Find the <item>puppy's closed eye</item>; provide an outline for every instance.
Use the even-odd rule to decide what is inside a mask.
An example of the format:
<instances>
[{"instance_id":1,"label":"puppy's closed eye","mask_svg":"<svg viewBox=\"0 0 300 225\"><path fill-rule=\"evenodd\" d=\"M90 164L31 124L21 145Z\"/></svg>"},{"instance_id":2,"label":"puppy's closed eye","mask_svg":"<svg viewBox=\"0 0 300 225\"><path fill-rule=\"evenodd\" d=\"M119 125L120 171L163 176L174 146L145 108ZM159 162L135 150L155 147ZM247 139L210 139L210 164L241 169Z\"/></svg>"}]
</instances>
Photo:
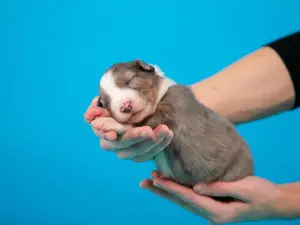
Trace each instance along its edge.
<instances>
[{"instance_id":1,"label":"puppy's closed eye","mask_svg":"<svg viewBox=\"0 0 300 225\"><path fill-rule=\"evenodd\" d=\"M136 89L140 87L141 86L141 82L139 78L137 77L133 77L133 78L129 80L127 84L128 86L129 87L133 89Z\"/></svg>"},{"instance_id":2,"label":"puppy's closed eye","mask_svg":"<svg viewBox=\"0 0 300 225\"><path fill-rule=\"evenodd\" d=\"M125 84L126 82L126 85L128 85L133 81L136 76L135 75L131 75L133 76L127 77Z\"/></svg>"}]
</instances>

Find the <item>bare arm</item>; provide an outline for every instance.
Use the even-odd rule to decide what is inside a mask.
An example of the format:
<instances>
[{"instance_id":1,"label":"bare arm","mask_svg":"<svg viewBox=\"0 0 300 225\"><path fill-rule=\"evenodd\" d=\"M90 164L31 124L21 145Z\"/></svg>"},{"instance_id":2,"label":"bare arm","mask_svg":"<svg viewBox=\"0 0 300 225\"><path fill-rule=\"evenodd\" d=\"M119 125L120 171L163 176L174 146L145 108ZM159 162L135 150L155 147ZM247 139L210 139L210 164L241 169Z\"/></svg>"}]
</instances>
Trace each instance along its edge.
<instances>
[{"instance_id":1,"label":"bare arm","mask_svg":"<svg viewBox=\"0 0 300 225\"><path fill-rule=\"evenodd\" d=\"M300 218L300 182L294 182L296 183L291 183L287 184L279 185L279 189L281 190L281 194L278 198L277 211L282 218Z\"/></svg>"},{"instance_id":2,"label":"bare arm","mask_svg":"<svg viewBox=\"0 0 300 225\"><path fill-rule=\"evenodd\" d=\"M269 47L264 47L246 56L209 78L192 85L192 89L199 101L214 110L230 119L235 124L243 123L267 117L287 110L293 107L295 99L295 92L289 72L279 55L274 50Z\"/></svg>"}]
</instances>

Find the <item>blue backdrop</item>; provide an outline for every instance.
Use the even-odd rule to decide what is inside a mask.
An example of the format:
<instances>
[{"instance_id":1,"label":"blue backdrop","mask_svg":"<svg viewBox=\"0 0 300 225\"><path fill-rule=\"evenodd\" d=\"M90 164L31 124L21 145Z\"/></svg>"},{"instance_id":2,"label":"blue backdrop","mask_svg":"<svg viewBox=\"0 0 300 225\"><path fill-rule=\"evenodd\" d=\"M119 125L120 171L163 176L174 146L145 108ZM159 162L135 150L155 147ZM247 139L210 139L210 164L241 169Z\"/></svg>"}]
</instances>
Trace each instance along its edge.
<instances>
[{"instance_id":1,"label":"blue backdrop","mask_svg":"<svg viewBox=\"0 0 300 225\"><path fill-rule=\"evenodd\" d=\"M84 122L83 115L92 98L97 94L98 82L102 72L114 62L139 58L160 65L170 77L181 83L189 84L209 76L269 41L290 33L300 28L300 0L199 1L185 1L89 0L56 0L48 1L26 0L1 0L0 5L0 72L1 76L0 183L0 225L78 225L163 224L179 225L183 223L208 224L205 220L196 217L178 207L139 188L138 183L144 178L149 176L153 167L152 163L140 164L119 160L114 154L106 153L100 149L98 139L92 132L91 128ZM300 114L298 110L238 127L239 130L249 143L255 157L257 174L276 182L288 182L300 180L299 163L300 156L299 137ZM298 220L289 224L299 224ZM279 221L275 223L287 224Z\"/></svg>"}]
</instances>

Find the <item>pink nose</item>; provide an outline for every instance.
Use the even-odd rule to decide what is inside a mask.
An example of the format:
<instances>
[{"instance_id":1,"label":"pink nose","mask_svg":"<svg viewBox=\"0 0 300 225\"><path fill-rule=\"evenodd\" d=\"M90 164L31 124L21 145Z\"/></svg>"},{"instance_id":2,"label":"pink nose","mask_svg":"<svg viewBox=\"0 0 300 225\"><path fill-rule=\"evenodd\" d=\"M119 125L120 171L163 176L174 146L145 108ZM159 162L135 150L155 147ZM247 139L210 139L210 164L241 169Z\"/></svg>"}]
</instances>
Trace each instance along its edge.
<instances>
[{"instance_id":1,"label":"pink nose","mask_svg":"<svg viewBox=\"0 0 300 225\"><path fill-rule=\"evenodd\" d=\"M132 105L131 101L128 101L124 103L123 104L120 109L121 112L124 113L130 113L132 109Z\"/></svg>"}]
</instances>

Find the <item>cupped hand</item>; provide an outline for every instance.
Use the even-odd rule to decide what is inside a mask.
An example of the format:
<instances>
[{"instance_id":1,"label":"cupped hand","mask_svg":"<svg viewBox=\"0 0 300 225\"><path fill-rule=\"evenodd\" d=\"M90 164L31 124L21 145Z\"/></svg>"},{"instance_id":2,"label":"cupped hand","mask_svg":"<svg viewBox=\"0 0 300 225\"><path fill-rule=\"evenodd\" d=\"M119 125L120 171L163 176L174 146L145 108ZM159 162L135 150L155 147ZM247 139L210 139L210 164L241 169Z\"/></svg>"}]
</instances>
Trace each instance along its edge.
<instances>
[{"instance_id":1,"label":"cupped hand","mask_svg":"<svg viewBox=\"0 0 300 225\"><path fill-rule=\"evenodd\" d=\"M88 108L84 116L86 121L91 125L94 132L100 139L100 146L105 150L115 152L120 159L128 159L137 162L143 162L151 160L160 152L168 146L173 137L173 133L167 126L162 124L153 129L147 126L137 127L124 127L111 117L109 111L106 110L97 106L98 97L95 97Z\"/></svg>"},{"instance_id":2,"label":"cupped hand","mask_svg":"<svg viewBox=\"0 0 300 225\"><path fill-rule=\"evenodd\" d=\"M233 182L218 182L206 185L200 184L195 186L193 189L185 187L168 180L161 177L158 172L154 171L152 174L152 179L148 179L141 182L141 187L146 189L157 195L174 203L193 213L206 219L213 224L223 224L247 221L274 219L279 216L278 209L280 203L281 190L279 186L259 177L247 177L239 181ZM220 202L213 199L209 196L221 196L232 197L238 200L233 202L227 203Z\"/></svg>"}]
</instances>

